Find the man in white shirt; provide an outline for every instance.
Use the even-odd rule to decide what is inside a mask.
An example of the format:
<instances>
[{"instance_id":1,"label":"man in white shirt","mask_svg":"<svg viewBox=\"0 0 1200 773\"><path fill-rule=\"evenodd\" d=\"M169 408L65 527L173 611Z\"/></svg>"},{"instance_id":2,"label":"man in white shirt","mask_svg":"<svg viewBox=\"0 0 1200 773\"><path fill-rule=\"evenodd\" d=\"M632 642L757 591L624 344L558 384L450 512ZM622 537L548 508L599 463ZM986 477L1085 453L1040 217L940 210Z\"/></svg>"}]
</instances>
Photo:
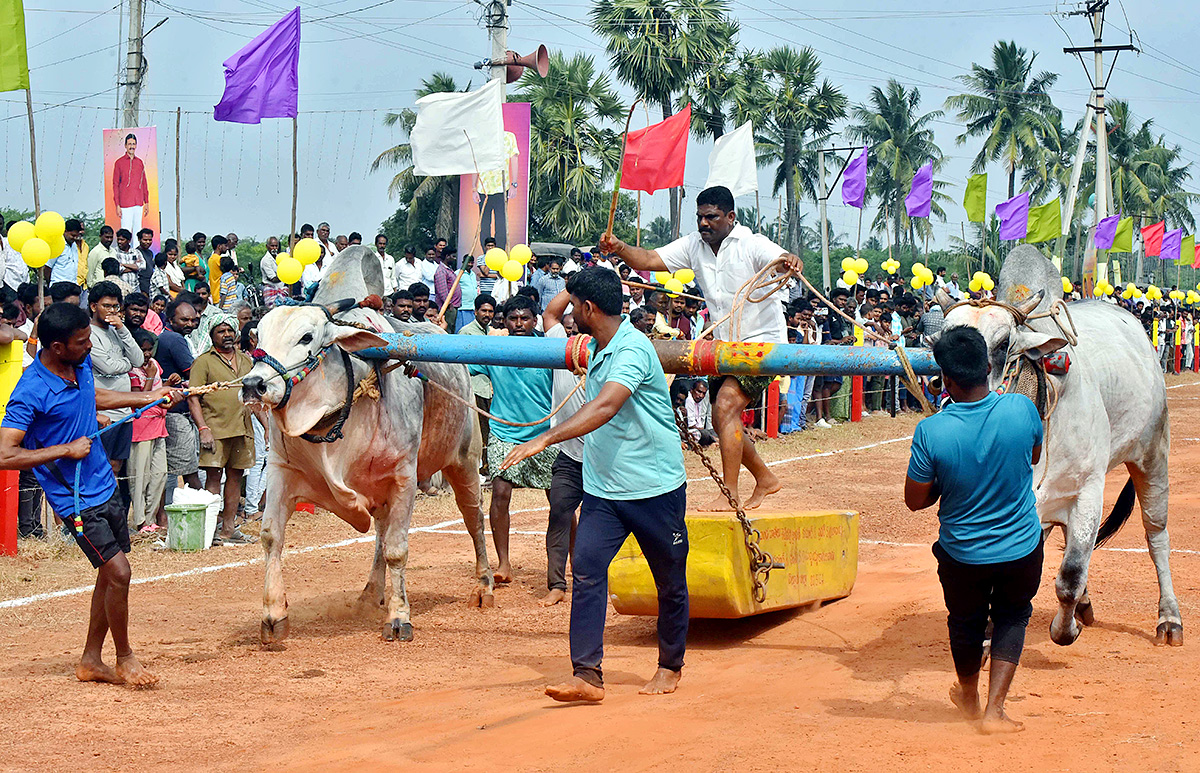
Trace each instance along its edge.
<instances>
[{"instance_id":1,"label":"man in white shirt","mask_svg":"<svg viewBox=\"0 0 1200 773\"><path fill-rule=\"evenodd\" d=\"M260 272L262 277L264 305L269 309L273 307L289 294L288 288L278 277L277 257L281 250L280 240L274 236L269 236L266 242L266 251L260 261Z\"/></svg>"},{"instance_id":2,"label":"man in white shirt","mask_svg":"<svg viewBox=\"0 0 1200 773\"><path fill-rule=\"evenodd\" d=\"M427 247L425 254L425 259L420 263L421 271L421 275L419 280L432 290L434 286L434 282L437 269L440 264L440 253L438 249L434 247ZM443 243L445 240L438 240Z\"/></svg>"},{"instance_id":3,"label":"man in white shirt","mask_svg":"<svg viewBox=\"0 0 1200 773\"><path fill-rule=\"evenodd\" d=\"M330 225L326 222L321 222L316 229L316 235L318 240L325 250L325 257L331 258L335 256L338 251L334 243L330 238Z\"/></svg>"},{"instance_id":4,"label":"man in white shirt","mask_svg":"<svg viewBox=\"0 0 1200 773\"><path fill-rule=\"evenodd\" d=\"M8 287L15 293L21 284L27 282L29 277L29 268L19 253L13 249L4 235L6 231L4 218L0 214L0 263L3 269L3 284Z\"/></svg>"},{"instance_id":5,"label":"man in white shirt","mask_svg":"<svg viewBox=\"0 0 1200 773\"><path fill-rule=\"evenodd\" d=\"M422 274L421 265L417 258L414 248L410 245L405 248L403 257L396 262L394 273L394 284L397 289L408 289L413 283L420 282Z\"/></svg>"},{"instance_id":6,"label":"man in white shirt","mask_svg":"<svg viewBox=\"0 0 1200 773\"><path fill-rule=\"evenodd\" d=\"M388 237L384 234L378 234L375 238L374 243L378 258L381 264L385 294L390 294L396 290L395 279L396 262L394 258L387 253Z\"/></svg>"},{"instance_id":7,"label":"man in white shirt","mask_svg":"<svg viewBox=\"0 0 1200 773\"><path fill-rule=\"evenodd\" d=\"M685 267L694 271L712 320L721 320L732 311L738 290L762 268L781 257L798 273L802 266L800 259L764 237L737 223L733 196L726 187L716 186L702 191L697 198L697 231L653 251L629 245L614 237L603 236L597 248L601 253L615 255L639 271L676 271ZM731 492L736 492L740 466L745 465L755 479L755 488L744 504L745 509L757 508L767 496L782 487L777 476L765 465L743 427L740 414L765 391L773 377L738 377L720 376L711 378L714 426L720 443L724 479ZM742 304L740 313L716 326L715 339L787 343L782 305L776 302ZM730 510L728 502L720 495L700 510Z\"/></svg>"},{"instance_id":8,"label":"man in white shirt","mask_svg":"<svg viewBox=\"0 0 1200 773\"><path fill-rule=\"evenodd\" d=\"M90 287L102 281L104 277L102 264L105 259L112 258L120 260L117 250L114 246L115 232L111 226L103 225L99 234L99 242L89 250L87 262L86 285Z\"/></svg>"}]
</instances>

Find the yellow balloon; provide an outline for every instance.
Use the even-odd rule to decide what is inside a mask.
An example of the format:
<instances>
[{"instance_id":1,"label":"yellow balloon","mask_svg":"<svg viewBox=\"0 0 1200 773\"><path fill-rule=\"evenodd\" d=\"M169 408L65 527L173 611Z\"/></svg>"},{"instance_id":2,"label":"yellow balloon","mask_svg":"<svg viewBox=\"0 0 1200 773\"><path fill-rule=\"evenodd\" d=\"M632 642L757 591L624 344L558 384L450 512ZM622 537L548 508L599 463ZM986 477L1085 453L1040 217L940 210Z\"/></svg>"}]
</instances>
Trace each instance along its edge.
<instances>
[{"instance_id":1,"label":"yellow balloon","mask_svg":"<svg viewBox=\"0 0 1200 773\"><path fill-rule=\"evenodd\" d=\"M293 248L292 257L302 266L314 263L321 258L321 246L317 240L310 237L299 240Z\"/></svg>"},{"instance_id":2,"label":"yellow balloon","mask_svg":"<svg viewBox=\"0 0 1200 773\"><path fill-rule=\"evenodd\" d=\"M497 247L493 247L486 252L484 257L487 268L492 271L499 271L508 260L508 256L505 251Z\"/></svg>"},{"instance_id":3,"label":"yellow balloon","mask_svg":"<svg viewBox=\"0 0 1200 773\"><path fill-rule=\"evenodd\" d=\"M845 284L851 287L855 286L859 279L859 275L854 269L850 269L843 272L842 278Z\"/></svg>"},{"instance_id":4,"label":"yellow balloon","mask_svg":"<svg viewBox=\"0 0 1200 773\"><path fill-rule=\"evenodd\" d=\"M26 240L35 236L35 225L27 221L19 221L11 224L7 236L9 243L13 250L20 252Z\"/></svg>"},{"instance_id":5,"label":"yellow balloon","mask_svg":"<svg viewBox=\"0 0 1200 773\"><path fill-rule=\"evenodd\" d=\"M675 272L674 277L680 281L684 285L691 284L695 278L695 274L693 270L688 268L684 268Z\"/></svg>"},{"instance_id":6,"label":"yellow balloon","mask_svg":"<svg viewBox=\"0 0 1200 773\"><path fill-rule=\"evenodd\" d=\"M293 284L300 281L303 271L303 267L299 260L290 256L280 256L276 262L277 275L281 281L287 284Z\"/></svg>"},{"instance_id":7,"label":"yellow balloon","mask_svg":"<svg viewBox=\"0 0 1200 773\"><path fill-rule=\"evenodd\" d=\"M523 268L521 263L513 259L509 259L500 269L500 275L505 279L509 281L519 281L523 274Z\"/></svg>"},{"instance_id":8,"label":"yellow balloon","mask_svg":"<svg viewBox=\"0 0 1200 773\"><path fill-rule=\"evenodd\" d=\"M968 285L969 289L973 292L980 292L982 289L982 282L978 277L974 277L969 281Z\"/></svg>"},{"instance_id":9,"label":"yellow balloon","mask_svg":"<svg viewBox=\"0 0 1200 773\"><path fill-rule=\"evenodd\" d=\"M65 251L67 246L63 235L59 234L48 239L45 239L51 252L51 259L55 258L60 255Z\"/></svg>"},{"instance_id":10,"label":"yellow balloon","mask_svg":"<svg viewBox=\"0 0 1200 773\"><path fill-rule=\"evenodd\" d=\"M677 294L683 291L684 287L683 283L677 277L671 277L664 283L664 287L669 295L672 297L678 297Z\"/></svg>"},{"instance_id":11,"label":"yellow balloon","mask_svg":"<svg viewBox=\"0 0 1200 773\"><path fill-rule=\"evenodd\" d=\"M528 263L533 256L531 249L526 245L522 244L514 245L509 253L509 258L516 261L523 266Z\"/></svg>"},{"instance_id":12,"label":"yellow balloon","mask_svg":"<svg viewBox=\"0 0 1200 773\"><path fill-rule=\"evenodd\" d=\"M22 258L27 265L33 268L39 268L45 265L51 258L51 249L45 240L35 236L27 239L24 243L21 252Z\"/></svg>"},{"instance_id":13,"label":"yellow balloon","mask_svg":"<svg viewBox=\"0 0 1200 773\"><path fill-rule=\"evenodd\" d=\"M918 276L914 276L910 281L910 283L913 289L921 289L925 284L922 278Z\"/></svg>"},{"instance_id":14,"label":"yellow balloon","mask_svg":"<svg viewBox=\"0 0 1200 773\"><path fill-rule=\"evenodd\" d=\"M1070 280L1066 277L1062 277L1062 289L1064 293L1068 294L1073 291L1073 286Z\"/></svg>"},{"instance_id":15,"label":"yellow balloon","mask_svg":"<svg viewBox=\"0 0 1200 773\"><path fill-rule=\"evenodd\" d=\"M50 242L52 237L62 237L65 231L65 222L63 218L58 212L48 211L42 213L35 222L35 232L37 236L45 241Z\"/></svg>"},{"instance_id":16,"label":"yellow balloon","mask_svg":"<svg viewBox=\"0 0 1200 773\"><path fill-rule=\"evenodd\" d=\"M665 286L666 281L672 277L671 273L666 271L655 271L652 275L655 282Z\"/></svg>"},{"instance_id":17,"label":"yellow balloon","mask_svg":"<svg viewBox=\"0 0 1200 773\"><path fill-rule=\"evenodd\" d=\"M857 258L854 263L854 270L861 275L866 273L869 269L869 264L867 260L862 258Z\"/></svg>"},{"instance_id":18,"label":"yellow balloon","mask_svg":"<svg viewBox=\"0 0 1200 773\"><path fill-rule=\"evenodd\" d=\"M843 271L847 271L854 270L855 262L854 258L850 257L846 257L842 259L840 266Z\"/></svg>"},{"instance_id":19,"label":"yellow balloon","mask_svg":"<svg viewBox=\"0 0 1200 773\"><path fill-rule=\"evenodd\" d=\"M925 267L923 263L919 262L913 263L912 269L914 274L921 273L925 272Z\"/></svg>"},{"instance_id":20,"label":"yellow balloon","mask_svg":"<svg viewBox=\"0 0 1200 773\"><path fill-rule=\"evenodd\" d=\"M982 285L984 290L989 292L993 290L995 286L994 280L989 276L985 276L984 280L982 281Z\"/></svg>"}]
</instances>

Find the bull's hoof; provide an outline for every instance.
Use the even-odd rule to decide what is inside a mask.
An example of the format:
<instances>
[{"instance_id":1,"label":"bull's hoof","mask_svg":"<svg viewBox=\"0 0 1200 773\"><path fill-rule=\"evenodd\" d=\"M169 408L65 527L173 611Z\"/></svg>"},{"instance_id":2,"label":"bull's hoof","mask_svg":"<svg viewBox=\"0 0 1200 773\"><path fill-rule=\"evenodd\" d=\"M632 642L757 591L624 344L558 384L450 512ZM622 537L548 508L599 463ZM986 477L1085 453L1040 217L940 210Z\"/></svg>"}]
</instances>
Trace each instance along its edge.
<instances>
[{"instance_id":1,"label":"bull's hoof","mask_svg":"<svg viewBox=\"0 0 1200 773\"><path fill-rule=\"evenodd\" d=\"M1157 626L1156 635L1156 645L1183 646L1183 627L1180 623L1166 622L1162 622Z\"/></svg>"},{"instance_id":2,"label":"bull's hoof","mask_svg":"<svg viewBox=\"0 0 1200 773\"><path fill-rule=\"evenodd\" d=\"M1063 613L1060 611L1056 616L1050 627L1050 636L1053 642L1061 646L1068 646L1074 643L1078 638L1082 630L1075 622L1073 617L1069 618L1065 625L1059 621Z\"/></svg>"},{"instance_id":3,"label":"bull's hoof","mask_svg":"<svg viewBox=\"0 0 1200 773\"><path fill-rule=\"evenodd\" d=\"M481 586L477 586L472 591L467 601L467 605L472 608L492 608L495 606L494 595L492 591Z\"/></svg>"},{"instance_id":4,"label":"bull's hoof","mask_svg":"<svg viewBox=\"0 0 1200 773\"><path fill-rule=\"evenodd\" d=\"M1075 617L1078 622L1084 626L1090 626L1094 625L1095 619L1093 604L1089 601L1078 604L1075 611Z\"/></svg>"},{"instance_id":5,"label":"bull's hoof","mask_svg":"<svg viewBox=\"0 0 1200 773\"><path fill-rule=\"evenodd\" d=\"M384 625L383 632L383 636L386 641L394 641L398 640L404 642L412 641L414 635L413 626L408 622L392 621Z\"/></svg>"},{"instance_id":6,"label":"bull's hoof","mask_svg":"<svg viewBox=\"0 0 1200 773\"><path fill-rule=\"evenodd\" d=\"M260 640L265 649L280 650L284 648L282 642L287 638L289 631L289 621L287 617L276 620L265 618L261 621Z\"/></svg>"}]
</instances>

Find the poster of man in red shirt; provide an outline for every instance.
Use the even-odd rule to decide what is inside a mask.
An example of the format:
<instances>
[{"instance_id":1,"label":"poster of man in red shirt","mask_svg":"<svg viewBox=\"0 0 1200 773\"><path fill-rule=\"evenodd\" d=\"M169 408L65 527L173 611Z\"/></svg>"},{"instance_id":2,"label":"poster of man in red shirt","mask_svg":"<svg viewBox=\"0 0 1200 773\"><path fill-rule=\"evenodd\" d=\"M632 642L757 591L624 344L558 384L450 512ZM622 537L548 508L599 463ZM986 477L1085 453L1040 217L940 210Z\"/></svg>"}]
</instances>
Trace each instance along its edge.
<instances>
[{"instance_id":1,"label":"poster of man in red shirt","mask_svg":"<svg viewBox=\"0 0 1200 773\"><path fill-rule=\"evenodd\" d=\"M139 231L147 227L154 232L151 249L157 253L160 242L156 127L137 127L129 129L106 129L103 133L105 184L105 222L116 230L127 229L131 235L131 243L137 244Z\"/></svg>"}]
</instances>

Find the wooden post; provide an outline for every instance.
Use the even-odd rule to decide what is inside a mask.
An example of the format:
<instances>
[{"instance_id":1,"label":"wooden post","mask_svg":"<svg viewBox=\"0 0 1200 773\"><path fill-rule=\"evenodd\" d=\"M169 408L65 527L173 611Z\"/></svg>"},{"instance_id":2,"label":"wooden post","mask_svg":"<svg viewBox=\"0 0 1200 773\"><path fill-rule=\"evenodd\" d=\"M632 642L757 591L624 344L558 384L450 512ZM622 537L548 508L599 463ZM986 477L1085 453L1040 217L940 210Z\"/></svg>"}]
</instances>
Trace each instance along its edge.
<instances>
[{"instance_id":1,"label":"wooden post","mask_svg":"<svg viewBox=\"0 0 1200 773\"><path fill-rule=\"evenodd\" d=\"M181 107L177 107L176 140L175 177L176 230L175 231L176 239L182 241L181 229L180 198L181 185L180 178L181 171L180 152Z\"/></svg>"},{"instance_id":2,"label":"wooden post","mask_svg":"<svg viewBox=\"0 0 1200 773\"><path fill-rule=\"evenodd\" d=\"M856 242L856 260L860 258L861 234L861 229L863 213L863 207L859 207L859 211Z\"/></svg>"},{"instance_id":3,"label":"wooden post","mask_svg":"<svg viewBox=\"0 0 1200 773\"><path fill-rule=\"evenodd\" d=\"M607 226L605 234L607 238L612 238L615 216L615 212L617 207L623 170L623 164L627 143L629 128L633 111L638 103L642 101L639 97L631 106L627 115L627 119L622 143L621 160L616 172Z\"/></svg>"},{"instance_id":4,"label":"wooden post","mask_svg":"<svg viewBox=\"0 0 1200 773\"><path fill-rule=\"evenodd\" d=\"M293 116L293 145L292 150L293 172L293 190L290 228L288 236L289 248L289 255L295 246L296 225L298 190L298 140L297 136L298 130L298 120L296 116Z\"/></svg>"},{"instance_id":5,"label":"wooden post","mask_svg":"<svg viewBox=\"0 0 1200 773\"><path fill-rule=\"evenodd\" d=\"M27 87L26 92L27 113L30 143L30 156L32 179L33 193L35 209L35 218L41 214L40 203L40 195L36 162L36 147L31 90Z\"/></svg>"},{"instance_id":6,"label":"wooden post","mask_svg":"<svg viewBox=\"0 0 1200 773\"><path fill-rule=\"evenodd\" d=\"M641 244L640 242L641 238L641 197L642 191L637 191L637 223L636 246L640 248Z\"/></svg>"}]
</instances>

